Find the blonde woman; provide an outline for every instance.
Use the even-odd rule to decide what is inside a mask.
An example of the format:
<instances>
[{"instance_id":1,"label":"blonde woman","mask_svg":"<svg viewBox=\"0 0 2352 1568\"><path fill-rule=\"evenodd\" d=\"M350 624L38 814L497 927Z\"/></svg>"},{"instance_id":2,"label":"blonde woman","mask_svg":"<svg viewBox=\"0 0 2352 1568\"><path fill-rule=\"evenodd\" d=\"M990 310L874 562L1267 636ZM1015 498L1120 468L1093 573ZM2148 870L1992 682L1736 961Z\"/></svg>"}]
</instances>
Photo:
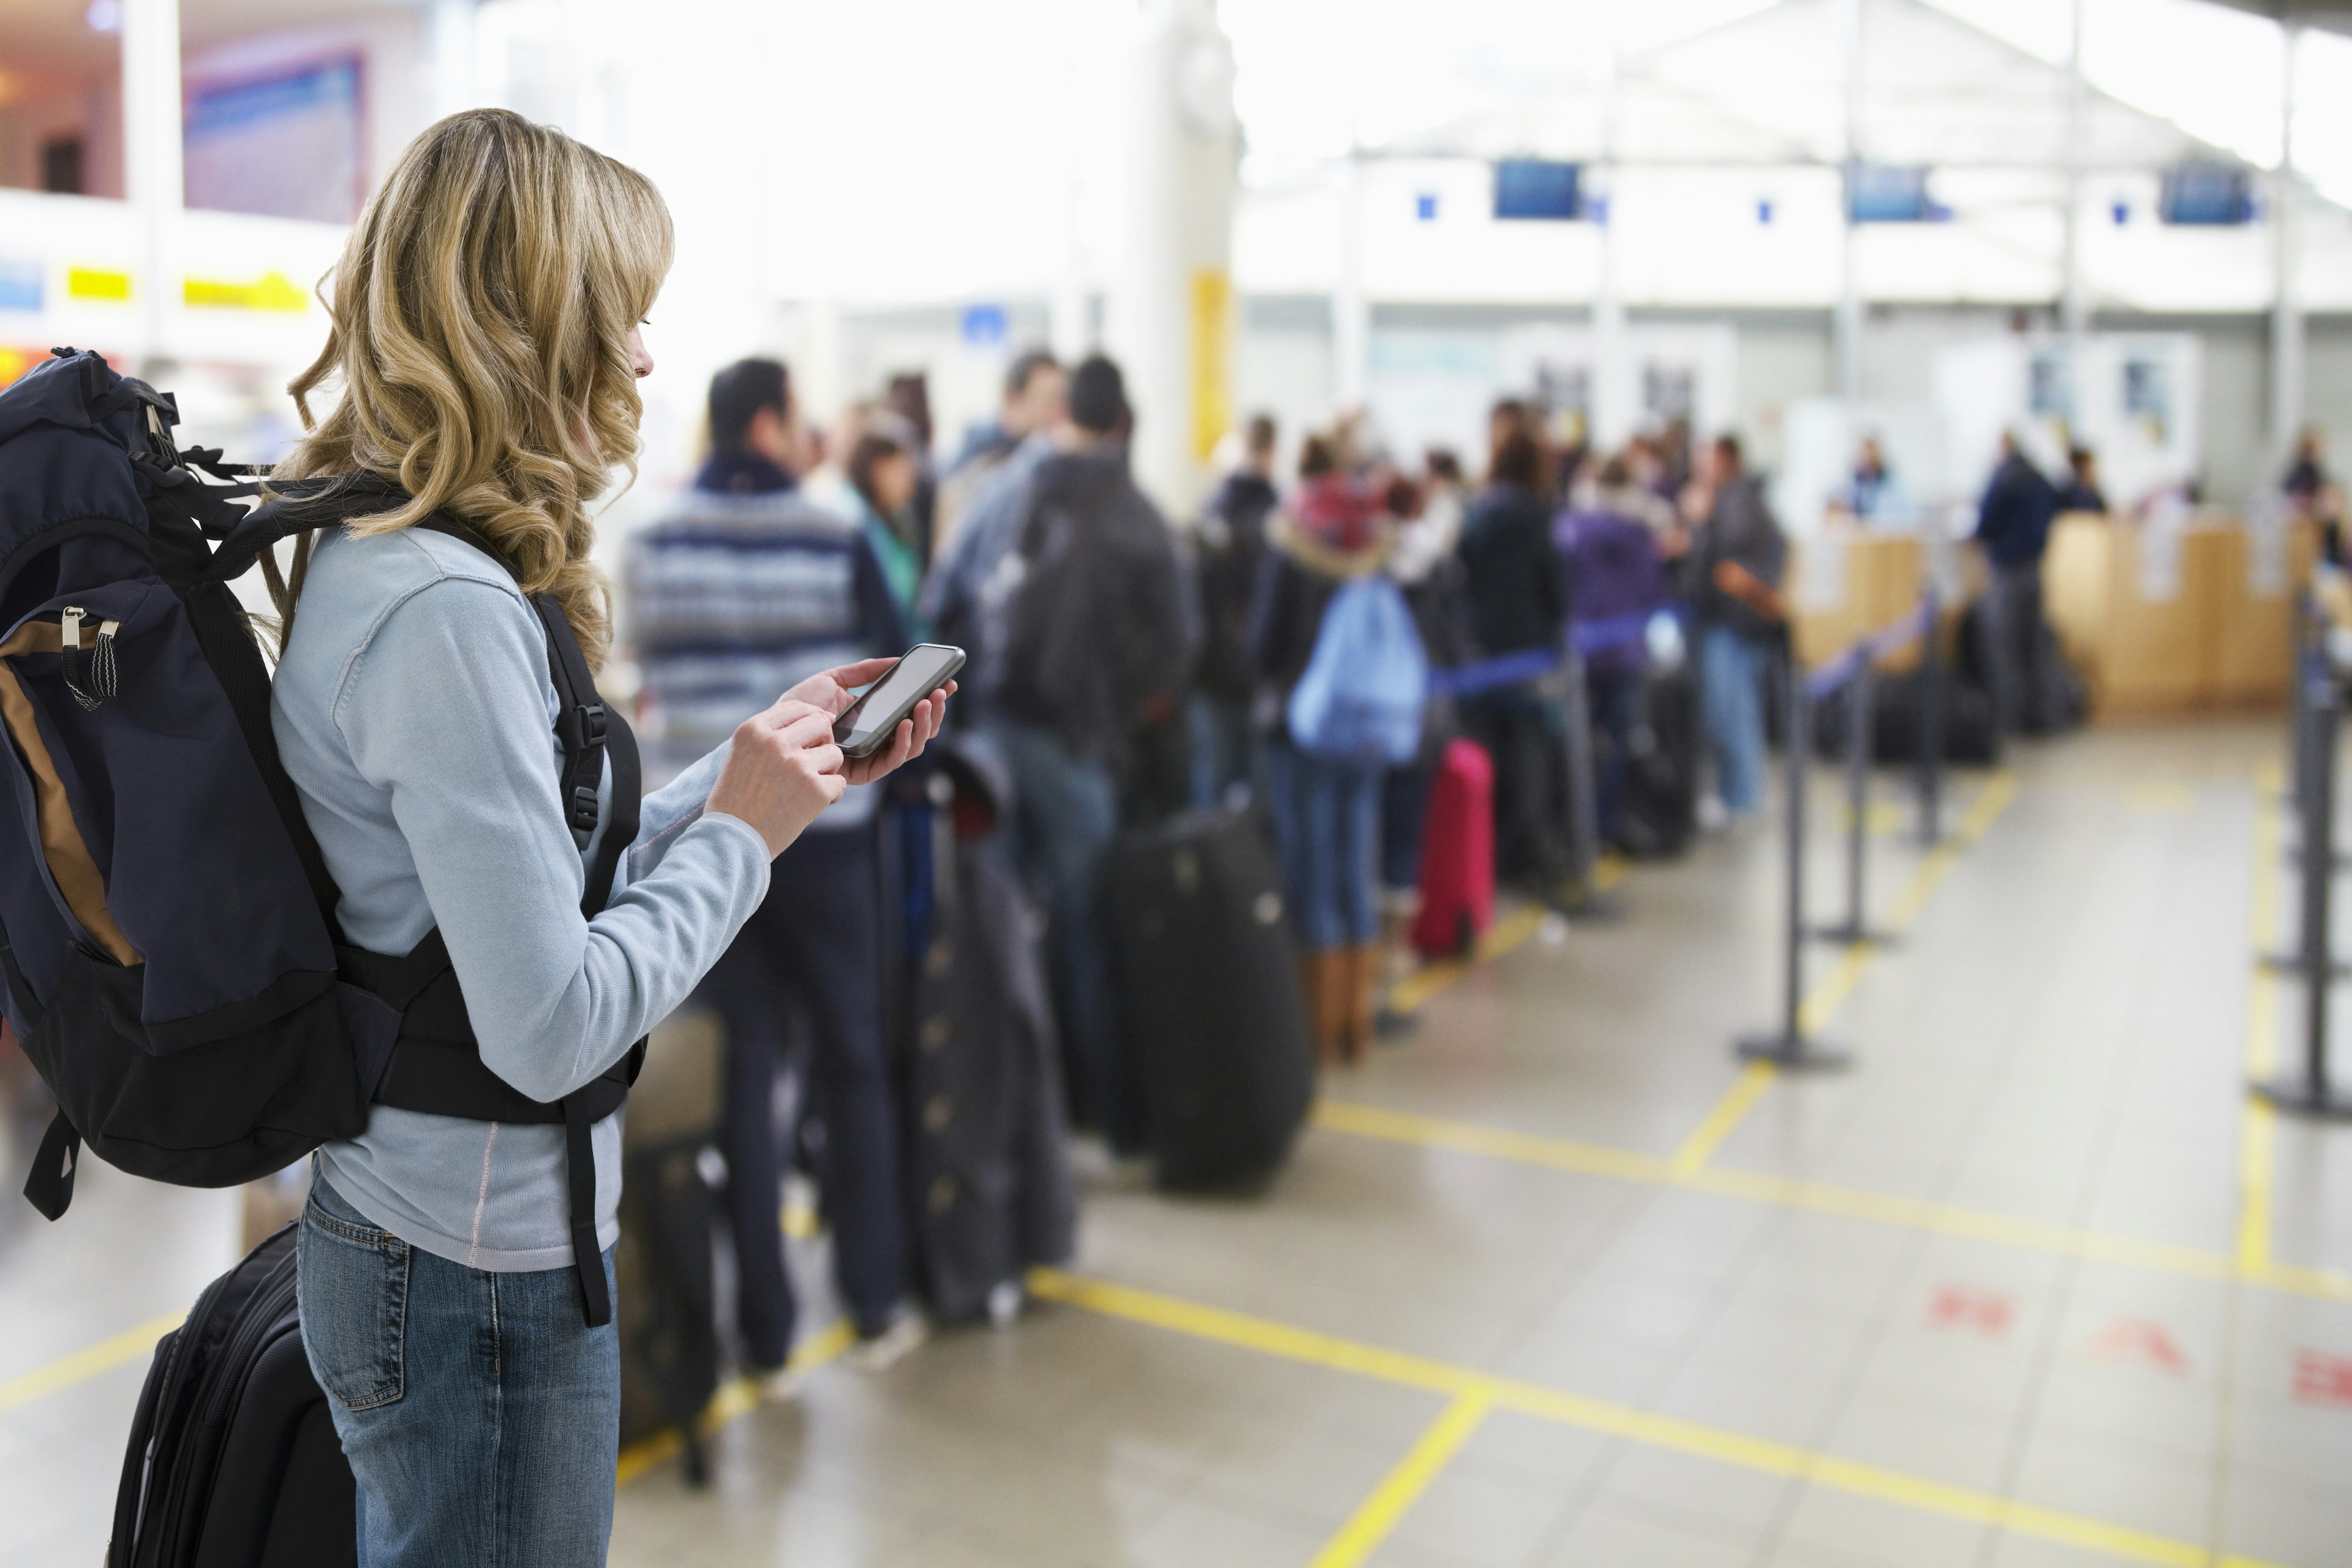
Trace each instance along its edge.
<instances>
[{"instance_id":1,"label":"blonde woman","mask_svg":"<svg viewBox=\"0 0 2352 1568\"><path fill-rule=\"evenodd\" d=\"M566 626L593 666L610 641L605 586L591 563L591 502L637 453L638 380L653 368L638 331L671 259L671 224L646 178L560 134L499 110L445 119L411 143L361 219L331 280L329 344L292 386L306 420L322 387L340 394L276 479L363 474L395 488L373 514L329 531L297 563L280 604L289 621L273 701L274 733L337 888L344 941L369 954L412 955L438 932L481 1066L533 1104L562 1100L604 1078L715 962L766 892L771 861L845 789L899 765L936 731L945 696L929 700L872 763L845 763L829 733L849 688L877 677L876 660L805 681L645 805L604 907L583 912L592 856L558 773L564 719L550 668L551 640ZM297 1249L304 1342L359 1483L359 1561L383 1565L602 1563L609 1533L617 1440L618 1358L607 1301L620 1170L617 1115L588 1126L432 1114L380 1098L364 1135L322 1148ZM573 1215L567 1155L593 1150L593 1215ZM606 766L599 821L626 820ZM532 595L562 608L542 626Z\"/></svg>"}]
</instances>

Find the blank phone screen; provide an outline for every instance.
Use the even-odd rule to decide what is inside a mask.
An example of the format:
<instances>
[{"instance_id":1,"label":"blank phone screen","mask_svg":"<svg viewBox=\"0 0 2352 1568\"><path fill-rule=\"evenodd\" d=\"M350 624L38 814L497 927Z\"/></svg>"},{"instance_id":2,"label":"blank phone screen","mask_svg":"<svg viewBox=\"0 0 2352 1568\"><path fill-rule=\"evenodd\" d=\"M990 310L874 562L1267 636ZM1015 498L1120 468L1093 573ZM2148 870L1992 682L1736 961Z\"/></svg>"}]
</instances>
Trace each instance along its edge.
<instances>
[{"instance_id":1,"label":"blank phone screen","mask_svg":"<svg viewBox=\"0 0 2352 1568\"><path fill-rule=\"evenodd\" d=\"M939 685L962 661L962 651L948 646L923 644L914 647L838 718L834 731L835 742L850 748L861 747L879 733L894 728L921 699Z\"/></svg>"}]
</instances>

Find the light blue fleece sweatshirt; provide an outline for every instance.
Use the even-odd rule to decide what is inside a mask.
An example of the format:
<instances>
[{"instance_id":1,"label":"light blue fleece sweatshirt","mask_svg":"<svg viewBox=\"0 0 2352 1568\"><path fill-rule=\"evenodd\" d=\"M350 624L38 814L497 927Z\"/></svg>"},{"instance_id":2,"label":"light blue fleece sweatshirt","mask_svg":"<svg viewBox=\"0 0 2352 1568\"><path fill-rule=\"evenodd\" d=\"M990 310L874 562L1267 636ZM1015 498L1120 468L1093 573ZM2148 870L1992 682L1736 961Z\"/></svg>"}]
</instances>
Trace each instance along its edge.
<instances>
[{"instance_id":1,"label":"light blue fleece sweatshirt","mask_svg":"<svg viewBox=\"0 0 2352 1568\"><path fill-rule=\"evenodd\" d=\"M565 823L558 778L557 703L541 623L504 568L471 545L436 531L414 530L362 540L333 530L321 535L273 687L272 728L336 886L346 940L373 952L404 954L437 924L448 948L485 1062L532 1100L553 1100L596 1078L686 997L764 897L770 877L765 841L744 821L702 810L725 751L722 745L645 802L639 832L603 913L582 917L586 860ZM562 1126L488 1123L377 1106L362 1136L322 1149L324 1179L369 1220L422 1249L480 1269L525 1272L571 1265ZM600 1246L614 1243L621 1181L619 1112L593 1127ZM611 820L610 764L600 795Z\"/></svg>"}]
</instances>

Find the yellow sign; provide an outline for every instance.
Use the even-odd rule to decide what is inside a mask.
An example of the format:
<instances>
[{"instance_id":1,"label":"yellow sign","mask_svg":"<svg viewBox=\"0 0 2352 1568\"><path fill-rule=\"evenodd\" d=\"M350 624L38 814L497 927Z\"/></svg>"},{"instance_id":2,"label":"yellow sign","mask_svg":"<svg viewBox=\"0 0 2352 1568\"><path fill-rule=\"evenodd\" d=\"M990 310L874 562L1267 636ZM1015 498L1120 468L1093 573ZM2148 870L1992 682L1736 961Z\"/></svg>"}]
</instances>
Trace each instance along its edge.
<instances>
[{"instance_id":1,"label":"yellow sign","mask_svg":"<svg viewBox=\"0 0 2352 1568\"><path fill-rule=\"evenodd\" d=\"M184 302L191 307L231 308L298 313L308 310L309 297L280 272L271 271L255 282L244 283L188 278L184 282Z\"/></svg>"},{"instance_id":2,"label":"yellow sign","mask_svg":"<svg viewBox=\"0 0 2352 1568\"><path fill-rule=\"evenodd\" d=\"M131 279L128 272L80 268L68 268L67 279L68 297L79 299L122 301L131 299Z\"/></svg>"},{"instance_id":3,"label":"yellow sign","mask_svg":"<svg viewBox=\"0 0 2352 1568\"><path fill-rule=\"evenodd\" d=\"M1192 277L1192 453L1196 461L1206 462L1233 424L1232 356L1234 325L1231 278L1224 268L1199 268Z\"/></svg>"}]
</instances>

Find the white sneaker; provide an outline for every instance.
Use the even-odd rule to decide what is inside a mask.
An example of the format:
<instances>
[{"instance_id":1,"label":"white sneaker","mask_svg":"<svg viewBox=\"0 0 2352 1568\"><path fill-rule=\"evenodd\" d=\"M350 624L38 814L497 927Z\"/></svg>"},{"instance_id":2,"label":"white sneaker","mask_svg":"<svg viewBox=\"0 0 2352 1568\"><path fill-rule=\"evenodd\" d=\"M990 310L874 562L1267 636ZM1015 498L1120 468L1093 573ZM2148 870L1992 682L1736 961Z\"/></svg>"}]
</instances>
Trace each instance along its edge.
<instances>
[{"instance_id":1,"label":"white sneaker","mask_svg":"<svg viewBox=\"0 0 2352 1568\"><path fill-rule=\"evenodd\" d=\"M871 1339L864 1339L845 1352L844 1360L863 1372L878 1373L887 1370L927 1342L929 1336L929 1324L919 1312L903 1309L886 1331Z\"/></svg>"},{"instance_id":2,"label":"white sneaker","mask_svg":"<svg viewBox=\"0 0 2352 1568\"><path fill-rule=\"evenodd\" d=\"M1719 795L1709 794L1700 797L1696 805L1696 816L1698 826L1702 830L1710 832L1718 831L1729 822L1731 816Z\"/></svg>"}]
</instances>

